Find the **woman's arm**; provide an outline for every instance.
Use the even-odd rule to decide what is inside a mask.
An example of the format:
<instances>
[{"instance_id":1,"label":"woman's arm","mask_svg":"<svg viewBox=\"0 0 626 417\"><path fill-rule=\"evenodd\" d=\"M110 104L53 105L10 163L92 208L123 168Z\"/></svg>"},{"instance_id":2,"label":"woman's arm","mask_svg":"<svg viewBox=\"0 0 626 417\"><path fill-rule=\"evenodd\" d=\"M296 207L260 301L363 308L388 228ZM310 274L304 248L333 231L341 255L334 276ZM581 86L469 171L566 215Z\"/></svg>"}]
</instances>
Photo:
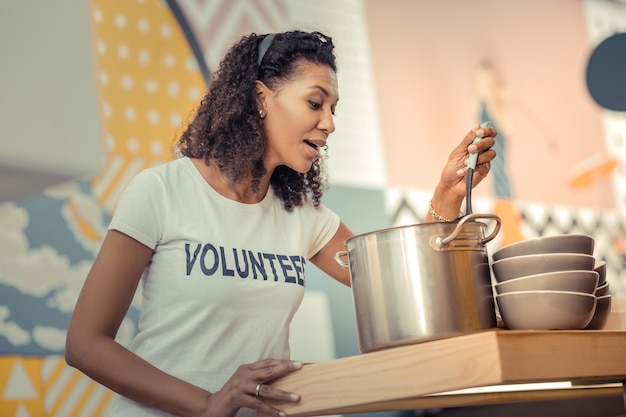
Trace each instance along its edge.
<instances>
[{"instance_id":1,"label":"woman's arm","mask_svg":"<svg viewBox=\"0 0 626 417\"><path fill-rule=\"evenodd\" d=\"M343 222L341 222L336 232L329 242L316 254L309 260L323 271L338 281L350 287L350 277L349 270L341 266L336 262L334 257L337 252L347 250L343 242L354 235Z\"/></svg>"},{"instance_id":2,"label":"woman's arm","mask_svg":"<svg viewBox=\"0 0 626 417\"><path fill-rule=\"evenodd\" d=\"M68 364L77 368L93 379L126 397L176 415L198 415L207 405L208 392L164 373L151 365L119 344L114 340L120 325L130 305L142 274L152 255L151 249L126 235L114 230L107 233L100 251L88 275L75 308L68 330L65 355Z\"/></svg>"},{"instance_id":3,"label":"woman's arm","mask_svg":"<svg viewBox=\"0 0 626 417\"><path fill-rule=\"evenodd\" d=\"M281 402L292 402L300 400L298 396L264 385L302 367L302 363L286 360L266 359L250 364L241 365L221 390L213 394L161 371L116 342L115 336L133 298L142 274L152 255L152 250L121 232L108 231L100 251L88 275L74 311L68 331L65 355L68 364L80 370L91 378L125 397L172 414L185 417L224 417L233 416L240 407L249 407L269 415L280 416L280 410L265 404L264 399L272 399Z\"/></svg>"}]
</instances>

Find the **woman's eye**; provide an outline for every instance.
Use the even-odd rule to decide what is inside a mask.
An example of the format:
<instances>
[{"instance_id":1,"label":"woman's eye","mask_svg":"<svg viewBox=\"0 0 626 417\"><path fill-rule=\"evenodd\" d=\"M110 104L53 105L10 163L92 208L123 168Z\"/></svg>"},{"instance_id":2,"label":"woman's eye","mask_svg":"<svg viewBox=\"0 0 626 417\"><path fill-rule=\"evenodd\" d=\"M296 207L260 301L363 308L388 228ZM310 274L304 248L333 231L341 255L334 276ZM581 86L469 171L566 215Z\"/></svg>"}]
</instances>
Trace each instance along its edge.
<instances>
[{"instance_id":1,"label":"woman's eye","mask_svg":"<svg viewBox=\"0 0 626 417\"><path fill-rule=\"evenodd\" d=\"M315 110L319 109L321 106L321 104L317 102L313 101L309 101L310 106Z\"/></svg>"}]
</instances>

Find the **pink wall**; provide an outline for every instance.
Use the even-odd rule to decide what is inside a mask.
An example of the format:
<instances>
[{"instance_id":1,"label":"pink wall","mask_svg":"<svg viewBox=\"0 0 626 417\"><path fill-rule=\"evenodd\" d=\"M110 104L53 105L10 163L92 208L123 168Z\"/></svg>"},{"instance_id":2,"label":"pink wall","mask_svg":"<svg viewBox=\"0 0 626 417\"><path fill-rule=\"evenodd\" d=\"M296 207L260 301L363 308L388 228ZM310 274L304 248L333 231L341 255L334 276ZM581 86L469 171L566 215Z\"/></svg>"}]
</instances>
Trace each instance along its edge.
<instances>
[{"instance_id":1,"label":"pink wall","mask_svg":"<svg viewBox=\"0 0 626 417\"><path fill-rule=\"evenodd\" d=\"M466 1L456 0L430 1L396 0L391 1L365 0L380 114L390 185L430 189L438 179L440 169L449 152L473 124L477 123L475 77L477 67L484 61L491 63L506 93L500 109L508 119L493 120L507 139L507 169L512 181L514 199L581 206L614 207L608 182L600 181L592 186L575 189L569 185L574 166L594 154L605 152L605 148L599 109L588 94L584 81L586 63L592 47L588 39L582 2L567 0L530 0L522 1L482 0ZM478 188L476 196L493 194L489 183Z\"/></svg>"}]
</instances>

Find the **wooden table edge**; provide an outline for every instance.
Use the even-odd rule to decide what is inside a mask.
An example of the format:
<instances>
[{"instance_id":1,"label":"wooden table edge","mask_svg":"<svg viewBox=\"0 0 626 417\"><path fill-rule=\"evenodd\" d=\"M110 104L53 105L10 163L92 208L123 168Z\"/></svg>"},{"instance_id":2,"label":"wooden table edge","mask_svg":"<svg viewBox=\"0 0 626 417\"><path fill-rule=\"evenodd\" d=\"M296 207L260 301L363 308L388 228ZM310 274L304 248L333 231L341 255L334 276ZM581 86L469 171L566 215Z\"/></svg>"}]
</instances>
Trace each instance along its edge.
<instances>
[{"instance_id":1,"label":"wooden table edge","mask_svg":"<svg viewBox=\"0 0 626 417\"><path fill-rule=\"evenodd\" d=\"M461 394L443 393L418 397L358 405L325 411L324 415L337 414L345 414L409 410L414 409L445 408L461 407L481 405L551 400L586 398L618 397L623 395L623 387L621 383L584 386L573 386L569 388L528 390L476 393ZM321 415L316 413L309 414L297 414L302 416Z\"/></svg>"}]
</instances>

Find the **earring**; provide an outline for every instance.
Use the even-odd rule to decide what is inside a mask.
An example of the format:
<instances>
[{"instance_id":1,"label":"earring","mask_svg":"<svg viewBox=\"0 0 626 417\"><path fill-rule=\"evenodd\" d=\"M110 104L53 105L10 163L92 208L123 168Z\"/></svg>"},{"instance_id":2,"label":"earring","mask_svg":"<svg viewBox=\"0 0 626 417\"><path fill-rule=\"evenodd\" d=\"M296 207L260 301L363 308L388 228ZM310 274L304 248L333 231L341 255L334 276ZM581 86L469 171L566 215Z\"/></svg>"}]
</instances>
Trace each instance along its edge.
<instances>
[{"instance_id":1,"label":"earring","mask_svg":"<svg viewBox=\"0 0 626 417\"><path fill-rule=\"evenodd\" d=\"M264 119L266 115L266 113L264 109L259 109L258 111L259 113L259 117L260 115L261 119Z\"/></svg>"}]
</instances>

